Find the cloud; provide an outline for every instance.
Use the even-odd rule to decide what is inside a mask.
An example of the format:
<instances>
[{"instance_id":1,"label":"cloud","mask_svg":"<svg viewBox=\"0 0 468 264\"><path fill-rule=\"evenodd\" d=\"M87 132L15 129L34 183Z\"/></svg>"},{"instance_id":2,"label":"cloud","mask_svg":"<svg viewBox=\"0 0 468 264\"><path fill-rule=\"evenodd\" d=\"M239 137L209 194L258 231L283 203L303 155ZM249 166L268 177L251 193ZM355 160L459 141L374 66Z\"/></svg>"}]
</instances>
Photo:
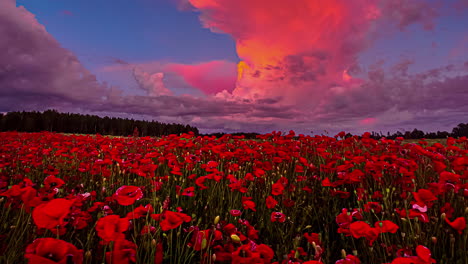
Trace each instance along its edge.
<instances>
[{"instance_id":1,"label":"cloud","mask_svg":"<svg viewBox=\"0 0 468 264\"><path fill-rule=\"evenodd\" d=\"M166 86L164 68L170 68L187 76L194 73L204 76L211 70L219 70L222 78L231 64L227 62L214 62L191 65L154 63L145 67L162 71L147 71L120 59L113 59L113 68L108 70L119 72L133 70L135 80L146 95L128 95L116 87L109 87L98 82L95 76L85 69L74 54L60 45L35 18L33 14L22 7L17 7L14 1L9 0L0 2L0 49L4 51L0 63L0 111L29 110L44 110L48 108L54 108L65 111L131 116L170 122L178 122L196 124L203 128L217 131L234 127L245 129L249 129L248 122L257 121L256 128L260 129L271 126L271 120L293 120L298 113L291 107L278 104L275 99L256 101L232 98L228 100L212 96L199 97L191 96L174 96Z\"/></svg>"},{"instance_id":2,"label":"cloud","mask_svg":"<svg viewBox=\"0 0 468 264\"><path fill-rule=\"evenodd\" d=\"M434 19L437 15L434 6L421 0L409 1L398 0L382 1L359 0L353 1L333 0L321 1L298 0L291 2L281 0L188 0L199 11L202 24L214 32L228 34L235 40L237 52L242 61L238 65L238 81L232 95L245 98L255 99L273 96L283 98L283 102L310 107L316 106L336 85L346 88L345 82L358 83L352 80L352 75L344 75L357 61L359 54L367 48L373 41L377 25L392 23L402 30L415 23L420 23L426 28L432 28Z\"/></svg>"},{"instance_id":3,"label":"cloud","mask_svg":"<svg viewBox=\"0 0 468 264\"><path fill-rule=\"evenodd\" d=\"M409 1L405 0L385 0L383 6L384 11L385 9L385 14L390 20L395 22L400 30L403 30L410 25L417 23L421 23L426 30L430 30L434 29L434 20L438 15L437 9L437 5L428 1L422 0L413 0Z\"/></svg>"},{"instance_id":4,"label":"cloud","mask_svg":"<svg viewBox=\"0 0 468 264\"><path fill-rule=\"evenodd\" d=\"M21 6L17 7L15 1L11 0L0 1L0 49L2 53L0 63L0 96L7 105L12 104L18 108L29 109L34 105L38 105L50 103L63 104L64 100L70 102L85 102L91 99L105 97L109 91L108 87L97 82L95 76L82 66L74 54L63 48L59 44L34 17L31 13Z\"/></svg>"},{"instance_id":5,"label":"cloud","mask_svg":"<svg viewBox=\"0 0 468 264\"><path fill-rule=\"evenodd\" d=\"M231 92L235 87L237 75L236 70L236 64L232 62L220 60L221 61L212 61L195 64L181 64L173 63L169 64L164 67L166 71L173 72L183 77L187 83L208 95L215 94L224 90Z\"/></svg>"},{"instance_id":6,"label":"cloud","mask_svg":"<svg viewBox=\"0 0 468 264\"><path fill-rule=\"evenodd\" d=\"M468 70L462 65L453 65L443 66L418 73L408 73L412 62L405 59L391 66L389 71L384 71L382 63L378 63L369 72L370 79L360 86L352 90L347 90L345 96L339 93L329 94L320 103L320 107L316 108L312 115L318 120L332 120L336 122L343 121L343 125L349 124L364 125L371 128L386 128L392 131L391 127L402 126L412 128L424 128L428 130L440 129L440 123L445 122L449 128L457 122L464 121L468 108L465 102L468 101ZM371 120L376 122L366 122Z\"/></svg>"},{"instance_id":7,"label":"cloud","mask_svg":"<svg viewBox=\"0 0 468 264\"><path fill-rule=\"evenodd\" d=\"M230 34L236 42L237 53L242 60L238 67L238 80L234 95L247 98L283 97L288 103L299 102L304 98L316 100L319 91L324 89L341 78L343 72L349 66L355 62L358 52L364 49L368 44L367 34L372 22L378 15L377 8L372 1L363 0L353 1L316 1L298 0L290 3L278 0L241 0L237 1L217 0L190 0L191 4L201 12L200 19L204 26L215 32Z\"/></svg>"},{"instance_id":8,"label":"cloud","mask_svg":"<svg viewBox=\"0 0 468 264\"><path fill-rule=\"evenodd\" d=\"M134 68L133 75L139 85L143 90L147 91L147 95L152 97L157 96L172 95L172 92L168 89L165 86L163 78L164 78L164 73L160 72L152 74L145 72L138 68Z\"/></svg>"},{"instance_id":9,"label":"cloud","mask_svg":"<svg viewBox=\"0 0 468 264\"><path fill-rule=\"evenodd\" d=\"M133 74L133 70L137 68L150 73L164 73L164 82L169 89L176 90L182 88L187 92L188 89L197 90L191 94L202 95L214 95L225 90L230 93L235 87L237 75L235 62L223 60L216 60L187 64L172 62L157 61L141 62L128 62L117 58L113 58L110 64L101 68L99 72L110 75L118 75L125 74L129 72Z\"/></svg>"}]
</instances>

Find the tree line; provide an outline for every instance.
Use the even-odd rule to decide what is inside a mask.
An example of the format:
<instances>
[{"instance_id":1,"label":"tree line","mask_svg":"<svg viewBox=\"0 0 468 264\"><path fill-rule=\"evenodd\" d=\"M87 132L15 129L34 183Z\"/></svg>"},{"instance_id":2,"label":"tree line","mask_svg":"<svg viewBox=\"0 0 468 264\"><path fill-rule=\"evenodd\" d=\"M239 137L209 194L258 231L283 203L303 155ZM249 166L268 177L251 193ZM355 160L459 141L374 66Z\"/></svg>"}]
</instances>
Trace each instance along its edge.
<instances>
[{"instance_id":1,"label":"tree line","mask_svg":"<svg viewBox=\"0 0 468 264\"><path fill-rule=\"evenodd\" d=\"M4 114L0 114L0 131L38 132L43 131L80 134L96 134L120 136L136 135L141 136L159 136L192 132L199 136L198 128L187 125L173 123L169 124L153 121L148 121L110 117L101 117L94 115L87 115L72 113L61 113L55 110L48 110L43 112L34 111L30 112L11 112ZM407 139L418 139L422 138L431 139L453 137L457 138L465 136L468 137L468 123L460 123L449 132L445 131L429 132L425 132L415 128L413 131L398 131L392 134L388 131L386 135L381 132L371 132L372 137L378 139L382 137L393 139L400 137ZM233 133L232 136L241 136L247 139L253 139L257 137L258 133ZM204 136L210 136L221 137L226 133L211 133ZM348 133L346 137L353 136Z\"/></svg>"},{"instance_id":2,"label":"tree line","mask_svg":"<svg viewBox=\"0 0 468 264\"><path fill-rule=\"evenodd\" d=\"M438 139L452 137L456 138L463 137L468 137L468 123L461 123L454 127L451 132L444 131L430 132L425 132L416 128L411 131L397 131L396 133L390 134L388 131L387 135L382 134L382 132L378 133L379 132L372 132L371 135L374 138L378 139L382 137L385 137L389 139L395 139L398 137L402 137L406 139L419 139L423 138L428 139Z\"/></svg>"},{"instance_id":3,"label":"tree line","mask_svg":"<svg viewBox=\"0 0 468 264\"><path fill-rule=\"evenodd\" d=\"M192 132L199 134L198 128L192 126L172 123L168 124L155 121L144 121L125 118L105 117L101 117L94 115L70 113L61 113L55 110L48 110L43 112L34 111L30 112L9 112L5 114L0 114L0 131L37 132L46 131L63 133L84 134L95 134L119 136L137 135L140 136L159 136Z\"/></svg>"}]
</instances>

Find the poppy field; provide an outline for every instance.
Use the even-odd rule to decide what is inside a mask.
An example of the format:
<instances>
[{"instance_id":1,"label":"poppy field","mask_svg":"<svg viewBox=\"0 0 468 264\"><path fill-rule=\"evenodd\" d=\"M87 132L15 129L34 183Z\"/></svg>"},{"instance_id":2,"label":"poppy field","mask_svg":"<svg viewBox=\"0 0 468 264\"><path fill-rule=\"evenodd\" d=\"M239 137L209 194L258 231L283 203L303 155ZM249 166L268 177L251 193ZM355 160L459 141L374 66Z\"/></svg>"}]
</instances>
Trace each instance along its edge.
<instances>
[{"instance_id":1,"label":"poppy field","mask_svg":"<svg viewBox=\"0 0 468 264\"><path fill-rule=\"evenodd\" d=\"M407 143L401 137L395 140L371 138L369 133L345 138L344 131L333 137L296 135L291 131L285 134L274 132L259 136L253 141L229 134L219 138L191 134L171 135L159 138L141 137L108 137L97 135L67 135L47 132L37 133L0 132L0 263L64 264L99 263L115 264L140 263L261 263L348 264L371 263L414 264L445 263L468 264L468 231L465 226L468 215L468 138L448 138L444 144L427 142Z\"/></svg>"}]
</instances>

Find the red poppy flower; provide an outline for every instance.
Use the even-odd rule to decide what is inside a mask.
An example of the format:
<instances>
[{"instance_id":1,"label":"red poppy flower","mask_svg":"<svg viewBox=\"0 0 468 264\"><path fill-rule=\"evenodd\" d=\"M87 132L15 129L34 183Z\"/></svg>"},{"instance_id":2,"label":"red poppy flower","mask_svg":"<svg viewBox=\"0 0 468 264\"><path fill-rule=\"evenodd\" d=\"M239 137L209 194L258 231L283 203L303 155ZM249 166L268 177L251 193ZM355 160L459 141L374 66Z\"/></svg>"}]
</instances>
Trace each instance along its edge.
<instances>
[{"instance_id":1,"label":"red poppy flower","mask_svg":"<svg viewBox=\"0 0 468 264\"><path fill-rule=\"evenodd\" d=\"M184 196L188 196L190 197L194 196L195 187L191 186L192 187L189 187L183 190L182 194L180 195Z\"/></svg>"},{"instance_id":2,"label":"red poppy flower","mask_svg":"<svg viewBox=\"0 0 468 264\"><path fill-rule=\"evenodd\" d=\"M263 261L260 263L270 263L274 256L274 251L268 246L264 244L260 244L256 246L256 252L259 253L260 257L260 259Z\"/></svg>"},{"instance_id":3,"label":"red poppy flower","mask_svg":"<svg viewBox=\"0 0 468 264\"><path fill-rule=\"evenodd\" d=\"M202 177L198 177L195 181L195 183L198 187L199 185L200 190L208 189L208 188L204 183L207 178L206 176L200 176Z\"/></svg>"},{"instance_id":4,"label":"red poppy flower","mask_svg":"<svg viewBox=\"0 0 468 264\"><path fill-rule=\"evenodd\" d=\"M365 222L361 221L357 221L350 224L349 228L351 233L354 238L359 238L365 236L366 232L371 228L370 225Z\"/></svg>"},{"instance_id":5,"label":"red poppy flower","mask_svg":"<svg viewBox=\"0 0 468 264\"><path fill-rule=\"evenodd\" d=\"M149 213L151 213L153 212L153 208L151 204L148 204L144 207L141 205L138 207L133 210L135 211L129 212L126 216L126 218L131 219L137 219L143 217Z\"/></svg>"},{"instance_id":6,"label":"red poppy flower","mask_svg":"<svg viewBox=\"0 0 468 264\"><path fill-rule=\"evenodd\" d=\"M416 250L417 256L399 257L395 259L390 263L393 264L427 264L436 263L435 259L431 258L431 253L429 249L421 245L417 245Z\"/></svg>"},{"instance_id":7,"label":"red poppy flower","mask_svg":"<svg viewBox=\"0 0 468 264\"><path fill-rule=\"evenodd\" d=\"M314 244L319 245L321 244L320 237L318 233L304 233L304 236L310 244L316 243Z\"/></svg>"},{"instance_id":8,"label":"red poppy flower","mask_svg":"<svg viewBox=\"0 0 468 264\"><path fill-rule=\"evenodd\" d=\"M358 222L351 223L349 227L350 232L353 237L356 238L364 237L368 240L370 245L374 244L373 243L377 238L379 234L379 229L370 227L370 225L362 221L356 221Z\"/></svg>"},{"instance_id":9,"label":"red poppy flower","mask_svg":"<svg viewBox=\"0 0 468 264\"><path fill-rule=\"evenodd\" d=\"M419 206L423 206L422 207L426 205L429 207L433 206L432 205L431 201L437 200L437 199L432 192L426 189L419 189L418 192L413 192L413 195L415 199Z\"/></svg>"},{"instance_id":10,"label":"red poppy flower","mask_svg":"<svg viewBox=\"0 0 468 264\"><path fill-rule=\"evenodd\" d=\"M275 207L278 203L271 195L267 197L266 200L266 204L267 208L271 209Z\"/></svg>"},{"instance_id":11,"label":"red poppy flower","mask_svg":"<svg viewBox=\"0 0 468 264\"><path fill-rule=\"evenodd\" d=\"M389 232L392 233L396 233L399 228L399 226L394 223L393 222L388 220L383 220L385 221L379 221L374 224L375 227L380 229L380 232L385 233Z\"/></svg>"},{"instance_id":12,"label":"red poppy flower","mask_svg":"<svg viewBox=\"0 0 468 264\"><path fill-rule=\"evenodd\" d=\"M374 213L379 214L382 210L382 206L377 202L369 202L364 205L364 211L367 212L371 212L372 209Z\"/></svg>"},{"instance_id":13,"label":"red poppy flower","mask_svg":"<svg viewBox=\"0 0 468 264\"><path fill-rule=\"evenodd\" d=\"M272 212L271 217L271 222L278 222L282 223L285 222L286 218L285 214L284 214L280 212Z\"/></svg>"},{"instance_id":14,"label":"red poppy flower","mask_svg":"<svg viewBox=\"0 0 468 264\"><path fill-rule=\"evenodd\" d=\"M160 215L159 218L163 220L162 221L160 221L161 230L166 231L177 228L179 226L184 222L190 222L192 218L184 213L180 213L171 211L166 211ZM152 216L154 219L153 215Z\"/></svg>"},{"instance_id":15,"label":"red poppy flower","mask_svg":"<svg viewBox=\"0 0 468 264\"><path fill-rule=\"evenodd\" d=\"M126 218L121 218L117 215L111 215L100 218L97 222L96 227L97 234L101 238L106 242L114 241L122 239L126 236L122 233L128 230L129 224L129 220Z\"/></svg>"},{"instance_id":16,"label":"red poppy flower","mask_svg":"<svg viewBox=\"0 0 468 264\"><path fill-rule=\"evenodd\" d=\"M287 199L283 200L283 205L286 207L291 207L295 205L295 201L291 199Z\"/></svg>"},{"instance_id":17,"label":"red poppy flower","mask_svg":"<svg viewBox=\"0 0 468 264\"><path fill-rule=\"evenodd\" d=\"M46 203L38 205L33 211L32 214L33 219L37 227L44 228L48 229L52 231L56 231L58 226L64 226L68 223L64 221L70 212L70 208L75 201L59 198L50 201Z\"/></svg>"},{"instance_id":18,"label":"red poppy flower","mask_svg":"<svg viewBox=\"0 0 468 264\"><path fill-rule=\"evenodd\" d=\"M339 214L335 219L337 224L342 228L348 228L352 221L353 220L352 217L351 213L348 212L347 209L342 209L342 213Z\"/></svg>"},{"instance_id":19,"label":"red poppy flower","mask_svg":"<svg viewBox=\"0 0 468 264\"><path fill-rule=\"evenodd\" d=\"M237 217L241 215L243 213L239 210L232 209L234 210L230 210L230 214L235 217Z\"/></svg>"},{"instance_id":20,"label":"red poppy flower","mask_svg":"<svg viewBox=\"0 0 468 264\"><path fill-rule=\"evenodd\" d=\"M63 264L67 263L80 264L83 262L83 250L79 250L73 245L65 241L53 238L38 238L26 247L25 253L25 257L29 260L28 264Z\"/></svg>"},{"instance_id":21,"label":"red poppy flower","mask_svg":"<svg viewBox=\"0 0 468 264\"><path fill-rule=\"evenodd\" d=\"M136 263L137 259L136 258L136 252L137 246L132 242L128 241L124 239L120 239L116 241L115 241L113 249L111 252L106 252L106 262L109 264L127 264Z\"/></svg>"},{"instance_id":22,"label":"red poppy flower","mask_svg":"<svg viewBox=\"0 0 468 264\"><path fill-rule=\"evenodd\" d=\"M44 184L45 188L49 189L50 188L58 188L62 187L65 183L62 179L55 177L57 176L52 175L45 177Z\"/></svg>"},{"instance_id":23,"label":"red poppy flower","mask_svg":"<svg viewBox=\"0 0 468 264\"><path fill-rule=\"evenodd\" d=\"M283 184L279 182L277 182L273 184L272 189L272 195L278 196L279 195L283 194L284 188Z\"/></svg>"},{"instance_id":24,"label":"red poppy flower","mask_svg":"<svg viewBox=\"0 0 468 264\"><path fill-rule=\"evenodd\" d=\"M257 245L250 241L249 243L241 246L235 251L232 254L232 259L231 263L236 264L259 263L267 264L270 263L274 255L274 253L272 249L266 245L261 244Z\"/></svg>"},{"instance_id":25,"label":"red poppy flower","mask_svg":"<svg viewBox=\"0 0 468 264\"><path fill-rule=\"evenodd\" d=\"M134 204L135 202L143 197L143 194L140 188L135 186L126 186L124 185L117 190L115 194L115 198L120 205L124 205L125 206Z\"/></svg>"},{"instance_id":26,"label":"red poppy flower","mask_svg":"<svg viewBox=\"0 0 468 264\"><path fill-rule=\"evenodd\" d=\"M458 217L452 222L447 218L445 218L445 221L460 234L462 234L463 231L466 227L466 219L463 217Z\"/></svg>"},{"instance_id":27,"label":"red poppy flower","mask_svg":"<svg viewBox=\"0 0 468 264\"><path fill-rule=\"evenodd\" d=\"M435 263L435 260L431 258L431 253L429 249L421 245L418 245L416 248L416 253L418 257L426 263Z\"/></svg>"},{"instance_id":28,"label":"red poppy flower","mask_svg":"<svg viewBox=\"0 0 468 264\"><path fill-rule=\"evenodd\" d=\"M251 211L256 211L255 206L256 208L256 204L252 201L250 200L253 198L249 197L242 197L242 202L243 208L247 210L248 209L253 210Z\"/></svg>"},{"instance_id":29,"label":"red poppy flower","mask_svg":"<svg viewBox=\"0 0 468 264\"><path fill-rule=\"evenodd\" d=\"M207 172L212 172L217 171L218 163L214 161L210 161L204 166L203 166Z\"/></svg>"}]
</instances>

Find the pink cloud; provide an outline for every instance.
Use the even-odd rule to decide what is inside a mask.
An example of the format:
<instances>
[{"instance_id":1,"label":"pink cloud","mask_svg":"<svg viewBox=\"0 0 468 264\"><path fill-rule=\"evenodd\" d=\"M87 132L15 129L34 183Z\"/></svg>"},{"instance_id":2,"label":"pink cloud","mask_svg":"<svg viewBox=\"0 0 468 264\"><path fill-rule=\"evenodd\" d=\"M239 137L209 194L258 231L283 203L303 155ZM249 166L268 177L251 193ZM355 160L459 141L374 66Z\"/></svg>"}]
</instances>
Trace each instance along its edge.
<instances>
[{"instance_id":1,"label":"pink cloud","mask_svg":"<svg viewBox=\"0 0 468 264\"><path fill-rule=\"evenodd\" d=\"M344 1L337 0L323 1L298 0L291 2L280 0L190 0L191 4L201 12L200 18L204 26L215 32L221 32L231 35L236 42L237 53L242 60L238 66L238 80L234 95L245 98L283 97L285 102L311 104L310 100L317 100L328 85L337 81L341 83L343 71L355 62L358 52L364 49L368 42L367 35L372 21L379 17L378 7L370 0Z\"/></svg>"},{"instance_id":2,"label":"pink cloud","mask_svg":"<svg viewBox=\"0 0 468 264\"><path fill-rule=\"evenodd\" d=\"M230 92L234 89L237 77L236 68L236 64L232 62L219 60L221 61L212 61L195 64L183 64L173 63L166 65L165 70L169 72L173 72L178 74L183 77L186 82L192 86L207 94L215 94L224 90Z\"/></svg>"},{"instance_id":3,"label":"pink cloud","mask_svg":"<svg viewBox=\"0 0 468 264\"><path fill-rule=\"evenodd\" d=\"M375 118L366 118L359 121L360 126L361 125L372 125L376 123L377 119Z\"/></svg>"},{"instance_id":4,"label":"pink cloud","mask_svg":"<svg viewBox=\"0 0 468 264\"><path fill-rule=\"evenodd\" d=\"M214 32L228 34L235 40L237 52L242 61L238 65L238 81L232 95L239 97L252 99L270 97L281 97L285 103L289 103L310 108L318 105L337 85L346 93L350 86L356 86L356 82L350 82L347 75L343 80L343 73L356 63L360 53L372 44L377 25L389 24L402 30L411 24L419 23L428 29L433 27L433 20L437 14L433 6L421 0L408 1L400 0L388 0L384 1L364 0L347 1L337 0L318 1L302 0L289 1L279 0L187 0L199 11L202 24Z\"/></svg>"}]
</instances>

